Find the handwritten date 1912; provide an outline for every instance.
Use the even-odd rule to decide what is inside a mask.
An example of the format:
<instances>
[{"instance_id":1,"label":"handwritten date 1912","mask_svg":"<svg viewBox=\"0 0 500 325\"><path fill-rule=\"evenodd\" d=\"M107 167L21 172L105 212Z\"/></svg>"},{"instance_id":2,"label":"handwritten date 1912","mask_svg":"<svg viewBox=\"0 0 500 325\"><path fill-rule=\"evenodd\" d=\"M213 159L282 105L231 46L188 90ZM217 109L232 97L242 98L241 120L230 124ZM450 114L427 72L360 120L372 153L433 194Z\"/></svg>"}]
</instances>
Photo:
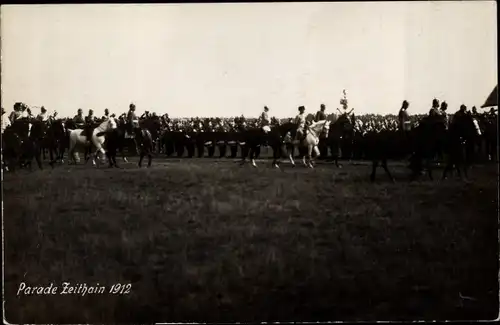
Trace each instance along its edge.
<instances>
[{"instance_id":1,"label":"handwritten date 1912","mask_svg":"<svg viewBox=\"0 0 500 325\"><path fill-rule=\"evenodd\" d=\"M111 294L125 295L130 293L130 290L132 285L130 284L122 284L118 283L111 286L109 292Z\"/></svg>"}]
</instances>

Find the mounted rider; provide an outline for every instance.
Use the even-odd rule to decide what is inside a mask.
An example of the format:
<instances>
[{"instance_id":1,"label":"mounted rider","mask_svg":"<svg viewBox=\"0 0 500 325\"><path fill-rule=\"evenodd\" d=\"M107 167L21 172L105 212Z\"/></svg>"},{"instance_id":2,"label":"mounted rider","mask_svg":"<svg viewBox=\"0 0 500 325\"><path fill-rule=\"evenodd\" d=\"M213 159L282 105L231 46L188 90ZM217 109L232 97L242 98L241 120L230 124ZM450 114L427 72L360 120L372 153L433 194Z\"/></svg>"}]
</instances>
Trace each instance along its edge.
<instances>
[{"instance_id":1,"label":"mounted rider","mask_svg":"<svg viewBox=\"0 0 500 325\"><path fill-rule=\"evenodd\" d=\"M49 123L50 124L52 124L56 119L57 121L57 115L58 115L57 111L54 111L52 115L49 115L48 119Z\"/></svg>"},{"instance_id":2,"label":"mounted rider","mask_svg":"<svg viewBox=\"0 0 500 325\"><path fill-rule=\"evenodd\" d=\"M109 110L107 107L104 112L104 117L103 115L102 120L106 120L109 119L109 113L110 115Z\"/></svg>"},{"instance_id":3,"label":"mounted rider","mask_svg":"<svg viewBox=\"0 0 500 325\"><path fill-rule=\"evenodd\" d=\"M307 131L306 117L305 112L305 107L303 106L298 107L299 113L295 118L295 121L294 121L297 127L296 133L295 140L299 140L301 141L305 138Z\"/></svg>"},{"instance_id":4,"label":"mounted rider","mask_svg":"<svg viewBox=\"0 0 500 325\"><path fill-rule=\"evenodd\" d=\"M442 123L444 124L446 129L448 129L449 121L447 110L448 105L444 100L441 104L441 106L438 114L441 119Z\"/></svg>"},{"instance_id":5,"label":"mounted rider","mask_svg":"<svg viewBox=\"0 0 500 325\"><path fill-rule=\"evenodd\" d=\"M73 121L75 125L76 128L83 129L85 126L85 120L83 115L83 111L80 107L77 112L77 115L74 116Z\"/></svg>"},{"instance_id":6,"label":"mounted rider","mask_svg":"<svg viewBox=\"0 0 500 325\"><path fill-rule=\"evenodd\" d=\"M48 122L49 120L49 116L47 112L47 111L44 106L43 107L42 105L40 114L37 115L36 119L42 122Z\"/></svg>"},{"instance_id":7,"label":"mounted rider","mask_svg":"<svg viewBox=\"0 0 500 325\"><path fill-rule=\"evenodd\" d=\"M131 103L129 106L129 110L127 116L127 132L131 135L133 136L136 147L137 153L139 153L139 146L137 140L138 135L140 130L139 120L135 112L136 108L135 104Z\"/></svg>"},{"instance_id":8,"label":"mounted rider","mask_svg":"<svg viewBox=\"0 0 500 325\"><path fill-rule=\"evenodd\" d=\"M264 133L268 133L270 130L270 120L268 115L269 109L267 106L265 106L259 118L259 125L262 130Z\"/></svg>"},{"instance_id":9,"label":"mounted rider","mask_svg":"<svg viewBox=\"0 0 500 325\"><path fill-rule=\"evenodd\" d=\"M14 105L13 109L14 109L9 116L9 120L11 125L13 125L16 120L21 118L22 116L22 114L21 109L23 104L20 102L16 102Z\"/></svg>"},{"instance_id":10,"label":"mounted rider","mask_svg":"<svg viewBox=\"0 0 500 325\"><path fill-rule=\"evenodd\" d=\"M429 112L429 116L431 117L435 117L439 115L440 114L439 109L440 104L438 99L434 98L432 102L432 106Z\"/></svg>"},{"instance_id":11,"label":"mounted rider","mask_svg":"<svg viewBox=\"0 0 500 325\"><path fill-rule=\"evenodd\" d=\"M402 105L398 115L399 123L399 128L403 134L404 133L409 132L411 128L411 123L409 115L407 111L409 107L409 102L405 100L402 103Z\"/></svg>"},{"instance_id":12,"label":"mounted rider","mask_svg":"<svg viewBox=\"0 0 500 325\"><path fill-rule=\"evenodd\" d=\"M325 111L326 108L324 104L321 104L320 107L320 109L316 114L314 121L317 122L322 120L326 120L327 118Z\"/></svg>"},{"instance_id":13,"label":"mounted rider","mask_svg":"<svg viewBox=\"0 0 500 325\"><path fill-rule=\"evenodd\" d=\"M95 117L93 114L93 110L91 109L89 109L89 113L88 114L85 118L85 123L84 134L89 142L92 138L92 132L94 128L95 118Z\"/></svg>"}]
</instances>

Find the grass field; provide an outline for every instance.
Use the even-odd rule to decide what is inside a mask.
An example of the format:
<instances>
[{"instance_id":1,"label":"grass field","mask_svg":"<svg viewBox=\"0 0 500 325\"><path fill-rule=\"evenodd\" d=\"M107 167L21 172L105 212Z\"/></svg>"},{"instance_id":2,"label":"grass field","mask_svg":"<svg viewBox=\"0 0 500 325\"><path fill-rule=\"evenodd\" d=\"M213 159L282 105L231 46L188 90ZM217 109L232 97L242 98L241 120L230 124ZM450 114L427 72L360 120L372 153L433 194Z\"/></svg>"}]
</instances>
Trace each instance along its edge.
<instances>
[{"instance_id":1,"label":"grass field","mask_svg":"<svg viewBox=\"0 0 500 325\"><path fill-rule=\"evenodd\" d=\"M262 165L258 170L212 159L153 162L153 169L139 169L130 163L122 170L104 168L95 170L89 166L59 166L55 169L4 175L5 293L6 319L11 323L67 323L185 321L263 321L493 319L498 315L498 265L497 166L476 166L470 173L470 183L452 179L443 182L425 180L409 183L405 179L407 171L401 167L392 168L398 182L389 184L381 171L377 184L368 183L369 166L346 165L341 170L321 163L313 170L302 168L278 170ZM126 295L103 294L26 296L17 292L21 281L30 286L61 286L64 281L109 287L116 283L132 283L130 293Z\"/></svg>"}]
</instances>

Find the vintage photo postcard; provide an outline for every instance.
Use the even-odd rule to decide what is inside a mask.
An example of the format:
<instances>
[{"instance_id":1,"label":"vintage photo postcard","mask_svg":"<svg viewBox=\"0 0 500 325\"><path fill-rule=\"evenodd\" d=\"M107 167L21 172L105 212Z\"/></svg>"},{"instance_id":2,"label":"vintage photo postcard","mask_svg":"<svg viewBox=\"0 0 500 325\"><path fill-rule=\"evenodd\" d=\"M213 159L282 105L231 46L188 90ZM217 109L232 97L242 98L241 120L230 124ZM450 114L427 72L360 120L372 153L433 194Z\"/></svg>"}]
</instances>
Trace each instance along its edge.
<instances>
[{"instance_id":1,"label":"vintage photo postcard","mask_svg":"<svg viewBox=\"0 0 500 325\"><path fill-rule=\"evenodd\" d=\"M1 5L1 100L3 311L5 324L223 323L496 320L499 314L498 197L498 97L497 6L495 1L312 2Z\"/></svg>"}]
</instances>

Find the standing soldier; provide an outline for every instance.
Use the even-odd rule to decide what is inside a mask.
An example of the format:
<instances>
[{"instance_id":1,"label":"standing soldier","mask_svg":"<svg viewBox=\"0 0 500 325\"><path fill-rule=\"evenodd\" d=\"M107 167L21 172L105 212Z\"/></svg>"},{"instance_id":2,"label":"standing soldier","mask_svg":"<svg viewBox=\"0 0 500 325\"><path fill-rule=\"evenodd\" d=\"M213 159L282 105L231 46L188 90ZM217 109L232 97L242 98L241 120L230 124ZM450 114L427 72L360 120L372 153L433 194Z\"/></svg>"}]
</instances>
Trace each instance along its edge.
<instances>
[{"instance_id":1,"label":"standing soldier","mask_svg":"<svg viewBox=\"0 0 500 325\"><path fill-rule=\"evenodd\" d=\"M325 109L326 109L324 104L321 104L320 109L316 114L315 118L315 122L321 121L322 120L326 120L327 116L326 117Z\"/></svg>"},{"instance_id":2,"label":"standing soldier","mask_svg":"<svg viewBox=\"0 0 500 325\"><path fill-rule=\"evenodd\" d=\"M301 141L306 133L306 122L305 107L303 106L298 107L299 113L295 119L295 123L297 126L296 134L295 139Z\"/></svg>"}]
</instances>

